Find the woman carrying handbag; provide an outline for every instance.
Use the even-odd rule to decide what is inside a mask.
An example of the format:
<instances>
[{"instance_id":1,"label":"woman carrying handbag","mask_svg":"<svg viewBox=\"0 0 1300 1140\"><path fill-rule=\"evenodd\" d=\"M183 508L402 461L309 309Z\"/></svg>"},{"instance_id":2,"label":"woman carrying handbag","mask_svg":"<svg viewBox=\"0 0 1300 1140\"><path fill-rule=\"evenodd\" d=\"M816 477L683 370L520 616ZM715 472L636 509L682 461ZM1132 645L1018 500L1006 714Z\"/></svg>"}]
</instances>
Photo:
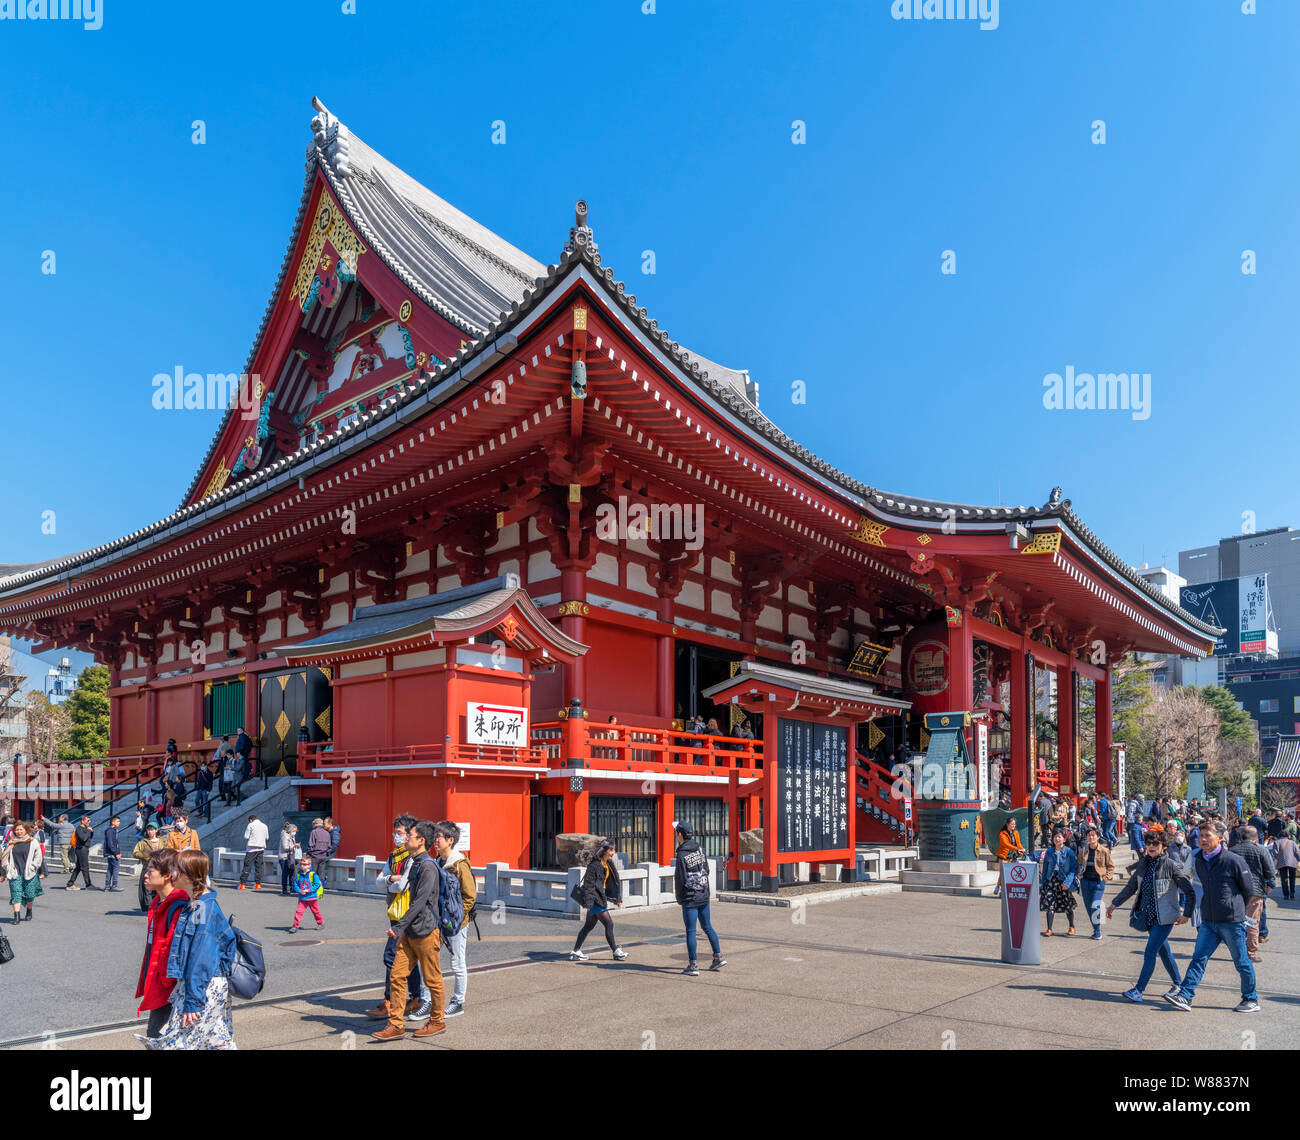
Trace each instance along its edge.
<instances>
[{"instance_id":1,"label":"woman carrying handbag","mask_svg":"<svg viewBox=\"0 0 1300 1140\"><path fill-rule=\"evenodd\" d=\"M622 960L629 956L617 943L610 913L611 906L621 907L621 884L617 867L612 858L616 846L609 840L602 840L586 870L582 883L571 892L580 905L588 909L588 915L578 934L575 945L569 956L570 961L586 961L588 956L581 951L584 940L598 922L603 925L606 939L615 959Z\"/></svg>"},{"instance_id":2,"label":"woman carrying handbag","mask_svg":"<svg viewBox=\"0 0 1300 1140\"><path fill-rule=\"evenodd\" d=\"M1131 927L1147 934L1143 965L1136 985L1121 995L1131 1002L1140 1003L1144 1000L1144 990L1153 975L1157 955L1171 977L1172 987L1166 996L1180 991L1181 979L1176 962L1167 942L1174 927L1188 921L1195 903L1192 880L1184 866L1167 852L1168 838L1165 832L1152 829L1145 836L1145 851L1128 883L1107 909L1107 918L1113 914L1114 909L1136 893L1138 897L1129 920ZM1179 891L1184 895L1186 910L1179 914Z\"/></svg>"}]
</instances>

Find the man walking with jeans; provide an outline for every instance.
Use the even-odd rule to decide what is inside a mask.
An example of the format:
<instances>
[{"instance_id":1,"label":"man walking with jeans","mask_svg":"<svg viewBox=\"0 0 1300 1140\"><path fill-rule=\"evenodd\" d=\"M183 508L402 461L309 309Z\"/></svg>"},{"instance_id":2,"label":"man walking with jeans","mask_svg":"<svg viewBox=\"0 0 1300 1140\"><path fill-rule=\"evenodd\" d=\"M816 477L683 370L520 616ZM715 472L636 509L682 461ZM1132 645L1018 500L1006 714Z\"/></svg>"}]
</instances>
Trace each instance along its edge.
<instances>
[{"instance_id":1,"label":"man walking with jeans","mask_svg":"<svg viewBox=\"0 0 1300 1140\"><path fill-rule=\"evenodd\" d=\"M246 850L237 890L245 889L250 868L255 868L255 890L261 890L264 852L269 838L269 828L254 815L250 815L248 825L245 832Z\"/></svg>"},{"instance_id":2,"label":"man walking with jeans","mask_svg":"<svg viewBox=\"0 0 1300 1140\"><path fill-rule=\"evenodd\" d=\"M442 820L434 825L434 840L438 861L443 869L454 875L459 886L465 916L458 931L445 937L445 942L451 952L451 967L455 979L452 999L446 1006L445 1019L460 1015L464 1010L467 988L467 931L471 912L476 902L476 881L468 860L456 847L460 837L460 828L451 820Z\"/></svg>"},{"instance_id":3,"label":"man walking with jeans","mask_svg":"<svg viewBox=\"0 0 1300 1140\"><path fill-rule=\"evenodd\" d=\"M697 962L697 921L704 931L709 941L713 956L710 969L716 971L727 964L721 954L719 939L710 922L710 894L708 862L690 827L685 822L674 822L675 835L679 842L676 853L675 890L676 899L682 907L687 940L688 964L683 973L690 976L697 976L699 972Z\"/></svg>"},{"instance_id":4,"label":"man walking with jeans","mask_svg":"<svg viewBox=\"0 0 1300 1140\"><path fill-rule=\"evenodd\" d=\"M121 851L119 839L120 817L114 816L104 834L103 849L106 865L105 891L118 892L122 890L118 884L119 872L119 866Z\"/></svg>"},{"instance_id":5,"label":"man walking with jeans","mask_svg":"<svg viewBox=\"0 0 1300 1140\"><path fill-rule=\"evenodd\" d=\"M1165 995L1165 1000L1180 1010L1189 1011L1197 987L1203 978L1208 961L1221 942L1226 944L1241 978L1241 1001L1233 1010L1245 1013L1259 1011L1255 974L1246 949L1246 905L1254 896L1253 880L1246 861L1223 846L1224 824L1215 819L1202 826L1200 837L1201 850L1194 859L1196 874L1202 885L1201 923L1192 959L1179 990Z\"/></svg>"}]
</instances>

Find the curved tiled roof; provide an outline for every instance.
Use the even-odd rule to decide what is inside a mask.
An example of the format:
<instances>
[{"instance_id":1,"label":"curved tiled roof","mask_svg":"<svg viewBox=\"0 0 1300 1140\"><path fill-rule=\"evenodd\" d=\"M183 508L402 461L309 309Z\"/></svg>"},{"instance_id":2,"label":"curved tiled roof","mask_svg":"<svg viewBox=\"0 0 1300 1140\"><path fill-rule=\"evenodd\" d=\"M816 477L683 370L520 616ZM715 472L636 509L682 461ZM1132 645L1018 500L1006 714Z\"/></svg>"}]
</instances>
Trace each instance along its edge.
<instances>
[{"instance_id":1,"label":"curved tiled roof","mask_svg":"<svg viewBox=\"0 0 1300 1140\"><path fill-rule=\"evenodd\" d=\"M451 205L367 145L316 99L312 144L308 147L304 188L292 234L275 287L244 370L249 373L286 277L318 169L368 247L419 299L471 339L483 337L548 271L547 267ZM696 355L696 359L717 379L757 405L757 387L746 371L727 368ZM227 412L180 505L188 502L212 459L230 420Z\"/></svg>"},{"instance_id":2,"label":"curved tiled roof","mask_svg":"<svg viewBox=\"0 0 1300 1140\"><path fill-rule=\"evenodd\" d=\"M559 262L546 268L437 197L361 142L315 100L314 141L307 154L307 178L292 239L245 371L251 367L284 279L318 168L370 247L426 303L476 338L430 375L343 427L141 530L91 550L0 576L0 594L113 552L215 508L331 448L369 437L371 429L415 400L434 396L439 384L485 352L566 279L574 266L584 266L633 325L692 383L749 430L874 513L922 529L954 518L961 524L1058 521L1069 528L1091 552L1170 617L1211 639L1221 633L1173 603L1105 545L1055 492L1042 507L978 506L885 493L843 473L798 443L757 410L757 388L746 372L721 367L672 340L603 262L589 226L574 225ZM510 305L492 318L489 310L506 298ZM220 440L220 430L200 470L201 475Z\"/></svg>"}]
</instances>

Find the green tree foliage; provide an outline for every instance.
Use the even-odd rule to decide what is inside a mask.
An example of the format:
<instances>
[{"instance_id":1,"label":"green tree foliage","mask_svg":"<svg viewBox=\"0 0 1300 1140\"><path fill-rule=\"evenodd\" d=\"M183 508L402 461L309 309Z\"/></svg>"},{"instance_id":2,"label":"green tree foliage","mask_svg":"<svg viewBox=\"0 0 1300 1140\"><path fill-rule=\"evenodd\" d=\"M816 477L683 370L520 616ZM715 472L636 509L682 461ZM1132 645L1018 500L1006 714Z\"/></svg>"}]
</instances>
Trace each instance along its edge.
<instances>
[{"instance_id":1,"label":"green tree foliage","mask_svg":"<svg viewBox=\"0 0 1300 1140\"><path fill-rule=\"evenodd\" d=\"M1255 729L1251 718L1247 712L1237 707L1238 703L1230 691L1219 686L1205 686L1198 689L1203 699L1214 709L1219 725L1218 735L1220 740L1227 742L1236 741L1248 744L1255 740Z\"/></svg>"},{"instance_id":2,"label":"green tree foliage","mask_svg":"<svg viewBox=\"0 0 1300 1140\"><path fill-rule=\"evenodd\" d=\"M69 763L105 756L109 746L110 705L107 691L110 683L110 672L107 666L93 665L86 668L80 675L77 688L65 704L72 723L66 743L58 746L58 758L60 762Z\"/></svg>"}]
</instances>

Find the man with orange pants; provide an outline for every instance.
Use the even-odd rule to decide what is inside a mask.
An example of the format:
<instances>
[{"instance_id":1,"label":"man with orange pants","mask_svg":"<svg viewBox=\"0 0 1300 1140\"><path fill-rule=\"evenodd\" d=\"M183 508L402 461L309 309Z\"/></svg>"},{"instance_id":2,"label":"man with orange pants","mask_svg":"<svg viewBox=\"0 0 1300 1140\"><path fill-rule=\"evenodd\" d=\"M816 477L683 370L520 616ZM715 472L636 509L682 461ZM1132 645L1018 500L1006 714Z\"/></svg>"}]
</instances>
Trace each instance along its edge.
<instances>
[{"instance_id":1,"label":"man with orange pants","mask_svg":"<svg viewBox=\"0 0 1300 1140\"><path fill-rule=\"evenodd\" d=\"M377 1041L390 1041L405 1037L405 1011L407 995L407 978L417 963L430 993L429 1021L414 1032L415 1037L429 1037L445 1032L444 1007L444 991L440 960L441 943L439 897L442 871L430 854L435 832L432 822L423 819L407 830L406 846L410 853L410 906L402 917L392 922L387 936L398 941L391 974L390 1018L388 1024L371 1035Z\"/></svg>"}]
</instances>

